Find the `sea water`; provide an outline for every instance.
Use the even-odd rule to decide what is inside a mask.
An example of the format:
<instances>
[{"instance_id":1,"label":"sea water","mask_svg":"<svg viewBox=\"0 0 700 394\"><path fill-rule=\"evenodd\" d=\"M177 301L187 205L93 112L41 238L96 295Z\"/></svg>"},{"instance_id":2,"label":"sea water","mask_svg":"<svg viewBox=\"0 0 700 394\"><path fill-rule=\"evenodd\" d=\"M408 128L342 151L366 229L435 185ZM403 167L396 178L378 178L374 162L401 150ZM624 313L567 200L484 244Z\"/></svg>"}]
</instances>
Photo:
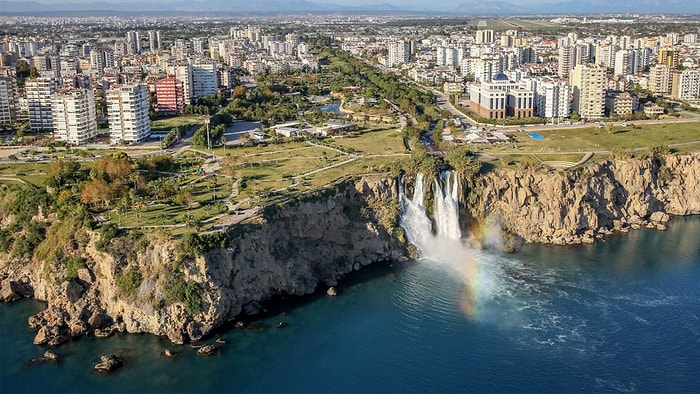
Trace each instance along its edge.
<instances>
[{"instance_id":1,"label":"sea water","mask_svg":"<svg viewBox=\"0 0 700 394\"><path fill-rule=\"evenodd\" d=\"M27 317L45 306L36 301L22 301L0 306L0 392L516 392L700 392L700 217L674 218L667 231L640 230L616 236L598 244L562 247L526 245L517 254L468 250L456 257L399 264L370 266L342 281L336 298L321 293L285 304L258 321L266 328L258 331L235 329L222 330L204 342L219 345L219 352L209 357L197 356L189 345L173 346L165 339L147 335L117 335L106 339L80 338L54 349L60 362L25 366L25 360L41 355L47 347L32 345L33 332L27 329ZM91 372L92 365L105 353L123 354L126 365L108 376ZM179 354L171 360L160 356L166 347ZM285 328L275 328L280 321L288 324ZM218 337L227 343L215 344Z\"/></svg>"}]
</instances>

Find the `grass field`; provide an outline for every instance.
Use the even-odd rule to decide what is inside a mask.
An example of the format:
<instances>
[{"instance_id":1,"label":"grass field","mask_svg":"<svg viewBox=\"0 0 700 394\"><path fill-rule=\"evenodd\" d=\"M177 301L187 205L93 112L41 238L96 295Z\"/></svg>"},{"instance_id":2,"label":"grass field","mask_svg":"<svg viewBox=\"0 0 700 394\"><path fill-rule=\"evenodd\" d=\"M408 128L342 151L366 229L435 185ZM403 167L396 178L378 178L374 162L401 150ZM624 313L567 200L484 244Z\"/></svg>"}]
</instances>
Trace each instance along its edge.
<instances>
[{"instance_id":1,"label":"grass field","mask_svg":"<svg viewBox=\"0 0 700 394\"><path fill-rule=\"evenodd\" d=\"M664 145L669 146L676 144L700 141L700 122L689 122L687 123L671 123L637 126L629 125L625 127L617 126L609 131L604 127L573 128L548 131L537 131L546 138L541 141L533 140L527 136L527 127L523 133L513 133L517 140L514 147L508 145L478 146L479 151L486 153L502 153L512 154L581 152L594 151L612 151L618 149L632 150ZM683 148L690 151L700 149L700 144L692 145Z\"/></svg>"},{"instance_id":2,"label":"grass field","mask_svg":"<svg viewBox=\"0 0 700 394\"><path fill-rule=\"evenodd\" d=\"M179 116L167 118L157 119L151 122L151 130L163 130L168 131L175 127L183 127L188 129L193 126L202 122L204 117L200 115L193 115L189 116Z\"/></svg>"}]
</instances>

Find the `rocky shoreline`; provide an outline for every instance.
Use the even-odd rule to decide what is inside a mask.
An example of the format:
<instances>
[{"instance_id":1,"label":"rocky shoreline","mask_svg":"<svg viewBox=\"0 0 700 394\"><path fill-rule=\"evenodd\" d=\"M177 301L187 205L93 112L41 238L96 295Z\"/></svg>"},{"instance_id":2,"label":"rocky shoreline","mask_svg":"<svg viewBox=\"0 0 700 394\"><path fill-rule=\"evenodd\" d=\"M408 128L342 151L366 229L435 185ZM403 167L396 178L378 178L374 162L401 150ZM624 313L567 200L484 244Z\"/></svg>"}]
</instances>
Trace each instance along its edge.
<instances>
[{"instance_id":1,"label":"rocky shoreline","mask_svg":"<svg viewBox=\"0 0 700 394\"><path fill-rule=\"evenodd\" d=\"M184 257L177 241L154 240L131 260L118 259L95 248L99 236L94 232L81 252L87 262L71 280L63 280L61 266L46 271L47 262L34 260L30 262L0 261L0 300L8 301L29 297L48 302L47 309L29 318L29 326L37 331L34 343L57 346L73 337L85 335L105 337L115 332L148 333L167 337L175 344L199 341L219 327L244 315L261 311L263 302L277 296L297 296L327 290L329 295L338 294L331 290L343 276L375 262L405 260L409 250L389 223L399 198L396 182L390 179L365 178L340 185L334 191L279 208L267 214L262 222L236 234L229 233L230 245L210 249L200 255ZM613 233L644 227L664 230L672 215L700 214L700 154L689 154L662 158L636 159L599 162L576 171L554 172L537 169L498 169L479 178L467 197L474 225L500 230L507 250L522 242L556 244L589 243ZM181 282L198 288L198 310L192 311L181 302L167 302L165 294L170 283L164 280L176 261ZM119 289L118 278L128 269L137 270L140 281L133 293L126 295Z\"/></svg>"}]
</instances>

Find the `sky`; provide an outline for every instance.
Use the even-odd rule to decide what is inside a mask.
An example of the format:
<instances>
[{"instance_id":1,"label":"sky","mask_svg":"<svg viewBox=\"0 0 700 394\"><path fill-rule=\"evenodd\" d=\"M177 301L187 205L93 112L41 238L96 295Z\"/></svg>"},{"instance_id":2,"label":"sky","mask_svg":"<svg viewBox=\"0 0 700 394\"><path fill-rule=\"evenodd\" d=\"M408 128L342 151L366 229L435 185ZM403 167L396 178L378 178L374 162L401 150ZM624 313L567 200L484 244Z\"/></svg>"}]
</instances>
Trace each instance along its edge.
<instances>
[{"instance_id":1,"label":"sky","mask_svg":"<svg viewBox=\"0 0 700 394\"><path fill-rule=\"evenodd\" d=\"M352 5L352 6L363 5L390 4L399 7L404 7L439 8L445 8L465 2L474 1L472 0L307 0L314 3L325 4ZM547 2L556 2L561 0L506 0L506 2L519 5L535 4L539 4ZM100 0L34 0L40 3L88 3L97 2ZM150 0L153 2L164 3L169 2L169 0ZM265 3L265 0L256 0L260 3ZM126 0L126 2L137 1L135 0ZM1 5L4 0L0 0ZM234 2L239 0L233 0Z\"/></svg>"}]
</instances>

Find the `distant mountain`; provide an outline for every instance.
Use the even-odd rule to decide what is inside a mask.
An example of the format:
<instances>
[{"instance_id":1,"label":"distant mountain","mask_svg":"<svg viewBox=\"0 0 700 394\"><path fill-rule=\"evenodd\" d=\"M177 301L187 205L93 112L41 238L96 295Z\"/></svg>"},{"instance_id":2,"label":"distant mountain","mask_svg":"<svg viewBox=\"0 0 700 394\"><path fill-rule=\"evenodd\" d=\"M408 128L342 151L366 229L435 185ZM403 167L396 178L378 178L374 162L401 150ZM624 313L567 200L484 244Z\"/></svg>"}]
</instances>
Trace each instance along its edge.
<instances>
[{"instance_id":1,"label":"distant mountain","mask_svg":"<svg viewBox=\"0 0 700 394\"><path fill-rule=\"evenodd\" d=\"M418 12L469 15L502 14L612 14L635 13L699 13L696 0L585 0L558 2L543 3L525 7L502 1L467 1L448 8L436 8L427 1L424 7L418 8L392 4L389 0L381 4L349 6L303 0L273 0L261 1L239 0L192 0L177 0L165 2L155 1L133 1L119 2L114 0L86 2L44 3L33 1L10 1L0 0L0 15L52 13L66 15L91 11L103 13L109 11L117 13L192 12L204 13L209 12L255 14L314 13L357 12L387 13Z\"/></svg>"}]
</instances>

